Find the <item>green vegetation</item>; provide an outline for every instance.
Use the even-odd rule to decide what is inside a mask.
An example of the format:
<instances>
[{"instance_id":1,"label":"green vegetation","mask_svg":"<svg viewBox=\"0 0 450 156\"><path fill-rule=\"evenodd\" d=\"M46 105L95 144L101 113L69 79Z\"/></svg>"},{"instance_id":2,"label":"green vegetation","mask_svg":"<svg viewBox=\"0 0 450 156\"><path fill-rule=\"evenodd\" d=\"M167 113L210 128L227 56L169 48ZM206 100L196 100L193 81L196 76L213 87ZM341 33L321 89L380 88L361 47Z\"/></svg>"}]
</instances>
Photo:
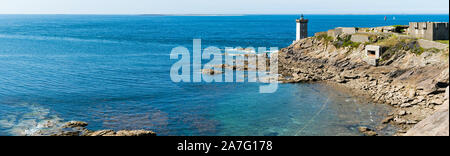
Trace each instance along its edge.
<instances>
[{"instance_id":1,"label":"green vegetation","mask_svg":"<svg viewBox=\"0 0 450 156\"><path fill-rule=\"evenodd\" d=\"M432 52L433 53L437 53L441 52L441 50L436 48L431 48L429 49L425 49L425 51Z\"/></svg>"},{"instance_id":2,"label":"green vegetation","mask_svg":"<svg viewBox=\"0 0 450 156\"><path fill-rule=\"evenodd\" d=\"M337 39L338 40L333 43L333 44L336 48L349 47L352 49L357 48L362 44L358 42L355 42L351 41L351 35L349 35L342 38L338 37Z\"/></svg>"},{"instance_id":3,"label":"green vegetation","mask_svg":"<svg viewBox=\"0 0 450 156\"><path fill-rule=\"evenodd\" d=\"M347 41L349 42L344 42L343 45L345 47L357 48L362 44L358 42Z\"/></svg>"},{"instance_id":4,"label":"green vegetation","mask_svg":"<svg viewBox=\"0 0 450 156\"><path fill-rule=\"evenodd\" d=\"M335 39L327 34L322 34L315 36L320 40L324 41L328 44L329 42L337 48L341 48L348 47L350 48L348 53L352 52L352 50L357 48L361 46L361 44L367 45L371 44L372 45L377 45L381 46L384 52L381 56L380 63L386 60L390 60L393 56L397 56L409 52L419 55L423 54L425 52L438 53L443 51L436 48L425 49L419 46L416 38L412 38L400 36L396 34L392 34L388 35L384 34L368 34L369 42L362 43L356 42L351 41L351 35L340 36ZM437 41L441 43L449 44L448 40L443 41ZM400 25L399 25L399 27L405 27Z\"/></svg>"},{"instance_id":5,"label":"green vegetation","mask_svg":"<svg viewBox=\"0 0 450 156\"><path fill-rule=\"evenodd\" d=\"M437 40L436 42L442 43L445 44L449 44L449 40Z\"/></svg>"},{"instance_id":6,"label":"green vegetation","mask_svg":"<svg viewBox=\"0 0 450 156\"><path fill-rule=\"evenodd\" d=\"M415 47L411 49L411 52L417 55L421 55L424 51L425 53L425 49L421 47L416 44L416 45L413 46Z\"/></svg>"},{"instance_id":7,"label":"green vegetation","mask_svg":"<svg viewBox=\"0 0 450 156\"><path fill-rule=\"evenodd\" d=\"M329 42L333 41L335 39L331 36L326 35L328 34L322 34L316 37L318 38L316 39L323 40L328 43Z\"/></svg>"},{"instance_id":8,"label":"green vegetation","mask_svg":"<svg viewBox=\"0 0 450 156\"><path fill-rule=\"evenodd\" d=\"M397 55L404 52L409 51L417 55L421 55L423 52L433 50L429 49L425 49L421 47L417 44L417 39L407 38L401 38L396 35L392 35L388 37L375 43L377 45L381 46L385 49L384 52L381 57L384 60L389 60L392 56Z\"/></svg>"},{"instance_id":9,"label":"green vegetation","mask_svg":"<svg viewBox=\"0 0 450 156\"><path fill-rule=\"evenodd\" d=\"M399 42L401 42L398 38L398 36L396 35L391 35L391 36L387 38L377 42L376 45L387 47L393 47L399 44Z\"/></svg>"}]
</instances>

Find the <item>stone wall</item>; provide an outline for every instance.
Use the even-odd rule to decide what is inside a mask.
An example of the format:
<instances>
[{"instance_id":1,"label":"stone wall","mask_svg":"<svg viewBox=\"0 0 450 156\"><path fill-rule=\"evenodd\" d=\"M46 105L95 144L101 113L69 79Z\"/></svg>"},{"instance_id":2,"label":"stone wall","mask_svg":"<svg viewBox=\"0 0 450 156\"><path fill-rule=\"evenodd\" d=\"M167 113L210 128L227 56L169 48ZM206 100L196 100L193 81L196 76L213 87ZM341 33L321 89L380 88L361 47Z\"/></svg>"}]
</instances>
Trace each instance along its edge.
<instances>
[{"instance_id":1,"label":"stone wall","mask_svg":"<svg viewBox=\"0 0 450 156\"><path fill-rule=\"evenodd\" d=\"M364 34L358 33L357 34L353 34L351 37L351 41L354 42L358 42L362 43L369 42L370 40L370 38L368 34Z\"/></svg>"},{"instance_id":2,"label":"stone wall","mask_svg":"<svg viewBox=\"0 0 450 156\"><path fill-rule=\"evenodd\" d=\"M332 29L328 31L328 36L336 37L343 34L355 34L356 32L356 28L354 27L337 27L339 28Z\"/></svg>"},{"instance_id":3,"label":"stone wall","mask_svg":"<svg viewBox=\"0 0 450 156\"><path fill-rule=\"evenodd\" d=\"M449 38L449 27L448 22L410 22L408 32L408 34L414 37L427 39L428 40L448 40Z\"/></svg>"}]
</instances>

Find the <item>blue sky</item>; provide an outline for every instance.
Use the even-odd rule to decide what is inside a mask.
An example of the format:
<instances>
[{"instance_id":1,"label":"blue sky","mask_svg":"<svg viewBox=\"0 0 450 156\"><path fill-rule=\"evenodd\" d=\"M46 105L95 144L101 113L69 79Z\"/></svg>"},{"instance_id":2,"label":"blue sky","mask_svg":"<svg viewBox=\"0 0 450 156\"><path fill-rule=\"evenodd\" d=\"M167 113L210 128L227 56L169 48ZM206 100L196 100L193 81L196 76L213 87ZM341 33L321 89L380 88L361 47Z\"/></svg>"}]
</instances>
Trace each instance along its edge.
<instances>
[{"instance_id":1,"label":"blue sky","mask_svg":"<svg viewBox=\"0 0 450 156\"><path fill-rule=\"evenodd\" d=\"M253 0L0 0L0 14L297 14L301 13L310 14L449 14L449 0L349 0Z\"/></svg>"}]
</instances>

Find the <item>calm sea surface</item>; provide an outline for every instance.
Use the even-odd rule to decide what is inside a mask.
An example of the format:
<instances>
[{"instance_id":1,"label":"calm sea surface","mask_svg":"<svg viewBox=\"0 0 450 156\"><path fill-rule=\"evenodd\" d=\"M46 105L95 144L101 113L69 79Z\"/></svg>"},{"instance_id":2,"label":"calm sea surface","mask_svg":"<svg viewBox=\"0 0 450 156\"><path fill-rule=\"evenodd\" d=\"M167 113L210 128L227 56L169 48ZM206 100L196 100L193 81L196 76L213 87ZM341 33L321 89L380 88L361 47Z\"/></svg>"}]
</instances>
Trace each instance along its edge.
<instances>
[{"instance_id":1,"label":"calm sea surface","mask_svg":"<svg viewBox=\"0 0 450 156\"><path fill-rule=\"evenodd\" d=\"M380 117L390 111L387 107L370 103L320 84L280 84L278 91L272 94L259 94L259 83L173 83L170 78L169 68L178 60L170 60L169 55L173 47L182 46L192 49L192 39L202 39L202 46L233 47L287 47L295 38L295 15L233 16L105 16L83 15L0 15L0 135L28 135L42 128L43 123L50 121L61 122L75 120L89 122L89 129L147 129L156 131L160 135L315 135L360 135L357 131L358 126L375 126L380 122ZM388 20L384 22L384 15L305 15L309 20L309 35L336 27L343 26L371 27L388 25L407 24L411 21L449 21L448 15L388 15ZM392 133L387 129L386 134Z\"/></svg>"}]
</instances>

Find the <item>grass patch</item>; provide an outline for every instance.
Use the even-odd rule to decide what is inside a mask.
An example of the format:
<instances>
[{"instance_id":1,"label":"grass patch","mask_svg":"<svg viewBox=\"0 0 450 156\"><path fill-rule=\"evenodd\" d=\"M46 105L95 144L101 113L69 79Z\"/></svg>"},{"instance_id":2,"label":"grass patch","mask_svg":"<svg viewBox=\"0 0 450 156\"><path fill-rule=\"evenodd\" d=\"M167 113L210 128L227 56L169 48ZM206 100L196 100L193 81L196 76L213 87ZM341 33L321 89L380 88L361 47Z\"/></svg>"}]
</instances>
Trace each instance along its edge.
<instances>
[{"instance_id":1,"label":"grass patch","mask_svg":"<svg viewBox=\"0 0 450 156\"><path fill-rule=\"evenodd\" d=\"M384 50L384 51L381 57L383 61L384 60L388 60L392 57L396 55L397 53L402 52L409 51L417 55L420 55L426 51L430 50L429 49L425 49L421 47L416 43L417 39L405 38L400 38L396 35L392 35L388 37L375 43L375 45L383 46Z\"/></svg>"},{"instance_id":2,"label":"grass patch","mask_svg":"<svg viewBox=\"0 0 450 156\"><path fill-rule=\"evenodd\" d=\"M411 52L417 55L421 55L424 51L425 53L425 49L421 47L420 47L417 45L416 44L412 50L411 48Z\"/></svg>"},{"instance_id":3,"label":"grass patch","mask_svg":"<svg viewBox=\"0 0 450 156\"><path fill-rule=\"evenodd\" d=\"M399 37L395 35L391 35L391 36L387 38L377 42L376 45L387 47L393 47L399 44L399 42L402 42L397 38Z\"/></svg>"},{"instance_id":4,"label":"grass patch","mask_svg":"<svg viewBox=\"0 0 450 156\"><path fill-rule=\"evenodd\" d=\"M449 44L449 40L437 40L436 42L442 43L445 44Z\"/></svg>"}]
</instances>

